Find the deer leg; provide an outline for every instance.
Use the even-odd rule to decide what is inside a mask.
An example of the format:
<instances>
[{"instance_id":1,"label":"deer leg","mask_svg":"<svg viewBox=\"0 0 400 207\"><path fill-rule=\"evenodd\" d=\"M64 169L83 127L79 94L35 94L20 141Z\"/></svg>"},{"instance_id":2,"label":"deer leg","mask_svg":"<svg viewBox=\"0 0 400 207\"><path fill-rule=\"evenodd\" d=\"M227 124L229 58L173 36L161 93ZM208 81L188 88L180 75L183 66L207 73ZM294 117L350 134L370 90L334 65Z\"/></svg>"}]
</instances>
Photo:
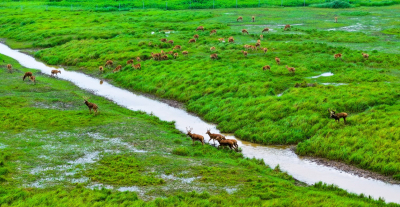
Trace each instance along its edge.
<instances>
[{"instance_id":1,"label":"deer leg","mask_svg":"<svg viewBox=\"0 0 400 207\"><path fill-rule=\"evenodd\" d=\"M90 113L91 115L91 108L89 108Z\"/></svg>"},{"instance_id":2,"label":"deer leg","mask_svg":"<svg viewBox=\"0 0 400 207\"><path fill-rule=\"evenodd\" d=\"M346 123L346 117L343 117L344 123L345 125Z\"/></svg>"}]
</instances>

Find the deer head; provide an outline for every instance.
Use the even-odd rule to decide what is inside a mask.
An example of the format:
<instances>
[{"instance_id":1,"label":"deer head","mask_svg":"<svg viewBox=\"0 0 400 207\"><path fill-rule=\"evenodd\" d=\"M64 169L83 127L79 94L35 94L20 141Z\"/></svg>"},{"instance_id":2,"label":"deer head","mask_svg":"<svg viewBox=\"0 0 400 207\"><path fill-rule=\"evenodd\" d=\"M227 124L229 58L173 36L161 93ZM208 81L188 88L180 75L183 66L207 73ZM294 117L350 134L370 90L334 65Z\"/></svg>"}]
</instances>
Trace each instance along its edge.
<instances>
[{"instance_id":1,"label":"deer head","mask_svg":"<svg viewBox=\"0 0 400 207\"><path fill-rule=\"evenodd\" d=\"M210 134L211 133L209 128L208 130L207 128L207 130L206 134Z\"/></svg>"},{"instance_id":2,"label":"deer head","mask_svg":"<svg viewBox=\"0 0 400 207\"><path fill-rule=\"evenodd\" d=\"M193 128L192 129L189 125L189 130L186 126L187 134L188 135L190 136L192 133L191 132Z\"/></svg>"}]
</instances>

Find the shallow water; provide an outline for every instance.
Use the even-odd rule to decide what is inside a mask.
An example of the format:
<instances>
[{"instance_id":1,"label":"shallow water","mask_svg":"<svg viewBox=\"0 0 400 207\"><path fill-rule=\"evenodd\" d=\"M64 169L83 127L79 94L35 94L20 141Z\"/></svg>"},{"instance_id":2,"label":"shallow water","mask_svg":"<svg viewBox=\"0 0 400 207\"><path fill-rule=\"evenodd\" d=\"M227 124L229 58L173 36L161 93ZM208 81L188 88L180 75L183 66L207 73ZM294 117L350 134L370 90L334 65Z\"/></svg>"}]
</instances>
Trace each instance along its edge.
<instances>
[{"instance_id":1,"label":"shallow water","mask_svg":"<svg viewBox=\"0 0 400 207\"><path fill-rule=\"evenodd\" d=\"M263 159L267 165L274 167L279 164L280 168L299 180L309 184L313 184L320 181L330 184L334 184L342 188L355 193L369 195L375 198L383 197L387 202L393 202L400 203L400 186L385 183L377 180L364 178L329 167L319 165L306 159L303 159L292 152L288 146L265 146L244 141L238 140L238 144L242 148L242 152L246 157ZM214 133L219 133L215 125L206 122L195 116L190 114L183 110L171 107L167 104L139 95L137 95L127 90L115 87L105 81L101 85L99 79L88 76L84 74L72 71L66 71L61 68L56 68L62 71L58 78L70 81L79 87L109 99L126 108L137 111L138 110L154 115L165 121L175 121L176 128L185 133L187 126L193 127L193 133L202 134L208 142L208 137L205 133L209 128ZM45 74L50 74L55 67L51 67L37 61L32 57L16 50L12 50L4 44L0 44L0 53L15 59L22 65L28 68L37 69L41 70ZM231 135L227 135L227 138L236 138Z\"/></svg>"},{"instance_id":2,"label":"shallow water","mask_svg":"<svg viewBox=\"0 0 400 207\"><path fill-rule=\"evenodd\" d=\"M311 78L315 79L316 78L323 77L327 77L335 75L334 74L330 72L325 72L327 73L323 73L317 76L312 76Z\"/></svg>"}]
</instances>

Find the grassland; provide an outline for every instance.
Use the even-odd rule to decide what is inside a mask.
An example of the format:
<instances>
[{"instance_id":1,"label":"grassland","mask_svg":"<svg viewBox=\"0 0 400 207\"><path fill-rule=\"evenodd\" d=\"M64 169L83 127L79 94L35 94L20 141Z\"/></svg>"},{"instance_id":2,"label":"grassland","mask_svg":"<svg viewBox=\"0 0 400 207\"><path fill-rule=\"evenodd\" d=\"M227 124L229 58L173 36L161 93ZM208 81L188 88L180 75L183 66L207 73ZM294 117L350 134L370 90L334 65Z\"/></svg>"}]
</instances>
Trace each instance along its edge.
<instances>
[{"instance_id":1,"label":"grassland","mask_svg":"<svg viewBox=\"0 0 400 207\"><path fill-rule=\"evenodd\" d=\"M154 94L160 97L177 100L186 104L187 110L197 113L209 121L217 123L222 132L232 132L242 139L265 144L298 144L297 154L323 157L338 160L400 179L400 163L398 127L399 95L398 66L400 62L398 51L399 41L396 31L399 6L390 7L332 10L311 8L235 9L184 11L140 10L120 12L69 11L62 7L52 7L46 11L1 7L0 36L6 38L6 43L15 48L24 48L33 55L50 64L67 66L73 70L80 70L88 74L110 79L116 84L129 89ZM150 58L151 52L172 51L171 45L159 42L161 38L171 39L190 53L188 57L180 56L177 60L155 61ZM261 45L269 49L266 55L259 51L250 51L248 57L244 57L241 52L244 44L255 44L264 27L269 27L273 30L264 36ZM347 125L338 124L328 117L328 107L349 113ZM108 58L114 60L116 65L123 64L123 71L113 74L110 69L100 76L97 67L103 65ZM143 70L133 70L125 61L135 57L141 57ZM219 43L216 39L231 36L235 38L235 44ZM215 47L219 60L209 60L211 46ZM187 42L196 33L201 37L194 45ZM296 75L288 74L285 64L296 68ZM334 76L310 78L325 72L333 72ZM343 61L332 58L334 53L344 53ZM292 23L292 30L283 32L282 25ZM271 72L260 70L265 65L272 65ZM194 31L199 24L205 26L206 31ZM371 57L367 60L361 56L361 52L368 52ZM241 35L240 30L247 28L251 35ZM278 56L283 63L277 66L273 59ZM209 35L210 29L218 29L216 36ZM239 15L245 17L244 22L235 22ZM339 23L333 23L334 16L339 16ZM307 87L307 83L317 83L316 87ZM256 22L249 22L252 15L256 16Z\"/></svg>"},{"instance_id":2,"label":"grassland","mask_svg":"<svg viewBox=\"0 0 400 207\"><path fill-rule=\"evenodd\" d=\"M0 66L0 119L2 123L0 137L0 206L153 206L289 206L386 206L383 200L373 200L363 195L350 194L340 188L319 183L308 187L277 168L271 169L261 160L243 158L241 154L227 150L219 150L212 146L196 144L192 145L190 139L175 129L173 123L160 121L156 117L122 108L107 100L90 94L65 81L45 75L33 70L24 68L10 58L0 55L0 59L13 64L15 73L9 74L4 66ZM100 113L96 116L89 113L82 100L82 96L90 96L91 101L100 106ZM32 71L36 75L37 84L27 81L22 81L21 77L25 71ZM388 206L399 206L393 203Z\"/></svg>"}]
</instances>

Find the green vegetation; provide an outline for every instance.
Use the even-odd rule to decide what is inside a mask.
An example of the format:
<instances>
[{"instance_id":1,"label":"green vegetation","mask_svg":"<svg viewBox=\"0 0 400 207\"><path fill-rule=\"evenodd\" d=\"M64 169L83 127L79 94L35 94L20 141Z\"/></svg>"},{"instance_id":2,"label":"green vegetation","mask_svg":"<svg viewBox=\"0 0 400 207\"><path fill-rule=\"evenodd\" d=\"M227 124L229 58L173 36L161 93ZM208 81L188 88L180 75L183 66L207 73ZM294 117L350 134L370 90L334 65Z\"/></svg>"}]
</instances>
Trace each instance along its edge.
<instances>
[{"instance_id":1,"label":"green vegetation","mask_svg":"<svg viewBox=\"0 0 400 207\"><path fill-rule=\"evenodd\" d=\"M15 120L25 120L13 122L14 127L3 127L0 136L0 206L172 206L288 206L386 206L382 200L373 200L363 195L350 194L334 186L318 183L308 187L277 168L271 169L261 160L243 158L241 154L228 150L219 150L210 145L192 144L191 140L175 129L173 123L160 121L156 117L122 108L103 98L88 94L70 83L22 67L10 58L0 55L0 62L6 61L14 66L14 73L10 74L2 64L0 68L0 92L2 100L0 120L4 123L12 113ZM90 115L82 100L82 96L91 96L91 100L101 106L99 115ZM28 81L22 82L21 77L25 71L33 71L37 78L37 85ZM55 124L51 119L42 120L41 128L35 119L51 114L59 118ZM177 155L178 149L190 149L190 152ZM85 120L83 125L79 117ZM399 206L393 203L388 206ZM27 115L20 113L22 109ZM76 119L68 119L71 115Z\"/></svg>"}]
</instances>

